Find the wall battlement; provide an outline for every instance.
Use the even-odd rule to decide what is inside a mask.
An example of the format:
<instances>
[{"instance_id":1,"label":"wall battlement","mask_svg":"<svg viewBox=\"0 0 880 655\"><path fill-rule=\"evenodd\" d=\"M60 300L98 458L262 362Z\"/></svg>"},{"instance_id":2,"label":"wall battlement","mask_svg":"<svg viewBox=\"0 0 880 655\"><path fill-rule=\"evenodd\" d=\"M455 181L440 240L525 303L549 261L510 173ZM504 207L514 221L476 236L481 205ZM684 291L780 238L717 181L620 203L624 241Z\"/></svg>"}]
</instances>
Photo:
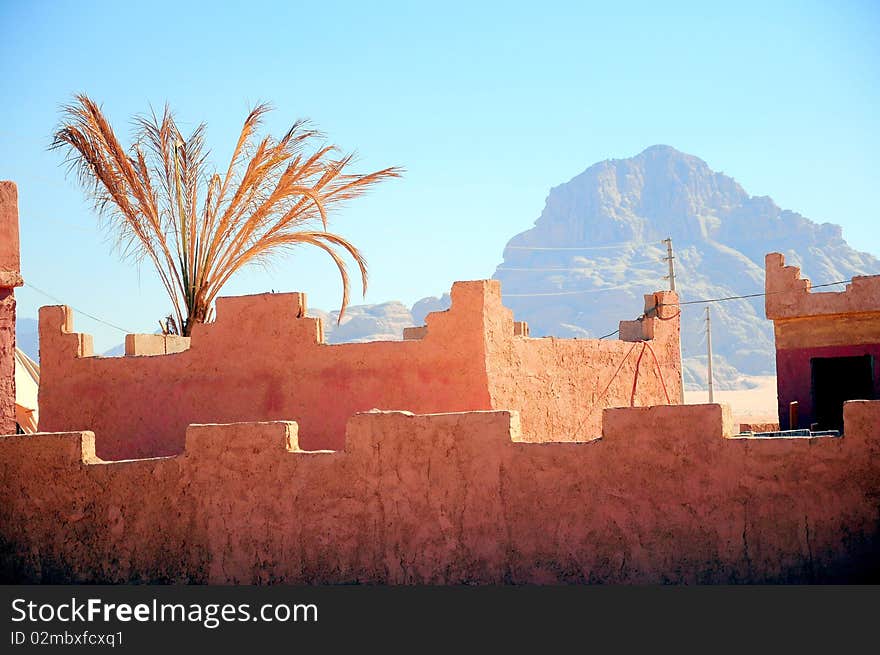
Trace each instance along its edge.
<instances>
[{"instance_id":1,"label":"wall battlement","mask_svg":"<svg viewBox=\"0 0 880 655\"><path fill-rule=\"evenodd\" d=\"M157 335L128 335L125 357L95 357L90 335L74 332L72 311L60 305L40 309L41 384L40 389L40 430L50 432L74 429L93 430L98 455L111 460L170 455L183 451L185 430L189 424L276 420L296 420L304 446L310 449L340 449L346 422L351 415L374 408L424 413L503 409L515 409L521 413L524 433L533 441L577 440L601 433L601 408L616 405L653 405L679 396L678 321L650 317L638 322L638 340L650 339L657 361L633 351L633 344L618 340L531 339L501 302L500 282L488 280L454 283L451 309L427 315L426 326L402 341L328 345L324 342L322 320L306 316L306 294L265 294L218 299L215 322L195 326L190 339ZM647 305L676 301L671 291L646 295ZM636 394L630 391L637 377Z\"/></svg>"},{"instance_id":2,"label":"wall battlement","mask_svg":"<svg viewBox=\"0 0 880 655\"><path fill-rule=\"evenodd\" d=\"M814 423L822 429L839 429L841 400L851 398L874 399L878 397L880 378L880 275L854 277L842 292L812 292L810 279L802 278L798 267L785 265L784 257L777 252L766 255L766 314L774 323L779 421L782 429L808 428ZM820 368L834 362L855 362L860 359L865 370ZM789 406L793 401L798 403L798 425L791 425ZM865 377L864 383L852 383Z\"/></svg>"},{"instance_id":3,"label":"wall battlement","mask_svg":"<svg viewBox=\"0 0 880 655\"><path fill-rule=\"evenodd\" d=\"M839 292L831 291L813 292L810 280L801 277L800 268L795 266L786 266L784 255L777 253L768 253L765 258L766 275L765 282L765 311L767 318L775 321L796 318L845 314L870 313L880 314L880 275L854 277L844 290Z\"/></svg>"},{"instance_id":4,"label":"wall battlement","mask_svg":"<svg viewBox=\"0 0 880 655\"><path fill-rule=\"evenodd\" d=\"M0 531L0 572L6 581L74 582L343 583L753 582L846 581L877 574L876 550L880 524L875 498L880 489L880 401L847 403L847 437L796 439L733 438L729 410L717 405L605 409L603 438L586 443L530 443L523 441L517 412L487 411L426 415L397 412L361 412L348 420L343 450L317 452L301 449L296 422L271 422L189 426L184 453L170 457L106 463L95 456L92 432L0 437L0 525L17 527Z\"/></svg>"}]
</instances>

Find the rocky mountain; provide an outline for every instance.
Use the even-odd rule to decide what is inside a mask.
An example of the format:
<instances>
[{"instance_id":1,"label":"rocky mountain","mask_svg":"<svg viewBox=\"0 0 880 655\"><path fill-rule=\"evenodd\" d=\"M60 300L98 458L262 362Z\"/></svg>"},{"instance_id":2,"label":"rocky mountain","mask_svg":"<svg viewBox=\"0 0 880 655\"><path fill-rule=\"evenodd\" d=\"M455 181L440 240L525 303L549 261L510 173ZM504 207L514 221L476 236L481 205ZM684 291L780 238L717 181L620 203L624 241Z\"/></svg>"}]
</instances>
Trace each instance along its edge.
<instances>
[{"instance_id":1,"label":"rocky mountain","mask_svg":"<svg viewBox=\"0 0 880 655\"><path fill-rule=\"evenodd\" d=\"M380 304L351 306L347 308L341 325L337 325L338 311L326 312L319 309L309 309L308 316L322 317L326 343L363 342L381 340L401 340L404 327L416 325L409 309L402 302L392 301Z\"/></svg>"},{"instance_id":2,"label":"rocky mountain","mask_svg":"<svg viewBox=\"0 0 880 655\"><path fill-rule=\"evenodd\" d=\"M413 305L412 314L414 325L424 325L426 314L437 311L444 311L451 306L451 299L449 293L445 293L439 297L427 297L418 301Z\"/></svg>"},{"instance_id":3,"label":"rocky mountain","mask_svg":"<svg viewBox=\"0 0 880 655\"><path fill-rule=\"evenodd\" d=\"M552 189L534 227L511 238L494 276L502 281L505 304L530 325L532 336L596 337L613 332L619 320L639 311L644 293L667 287L664 238L671 237L674 244L677 288L683 302L763 292L764 254L774 251L785 253L787 263L798 264L815 285L844 280L856 275L880 273L880 260L854 249L844 241L840 227L829 223L818 224L795 212L779 208L769 197L750 196L732 177L711 170L701 159L658 144L631 158L599 162L567 182ZM720 389L733 384L740 374L757 375L774 373L773 325L764 318L763 297L712 303L713 351L720 357L715 367ZM682 306L683 352L685 357L686 381L697 385L705 375L705 304Z\"/></svg>"},{"instance_id":4,"label":"rocky mountain","mask_svg":"<svg viewBox=\"0 0 880 655\"><path fill-rule=\"evenodd\" d=\"M125 344L121 343L108 350L101 353L102 356L107 357L119 357L124 355L125 351Z\"/></svg>"}]
</instances>

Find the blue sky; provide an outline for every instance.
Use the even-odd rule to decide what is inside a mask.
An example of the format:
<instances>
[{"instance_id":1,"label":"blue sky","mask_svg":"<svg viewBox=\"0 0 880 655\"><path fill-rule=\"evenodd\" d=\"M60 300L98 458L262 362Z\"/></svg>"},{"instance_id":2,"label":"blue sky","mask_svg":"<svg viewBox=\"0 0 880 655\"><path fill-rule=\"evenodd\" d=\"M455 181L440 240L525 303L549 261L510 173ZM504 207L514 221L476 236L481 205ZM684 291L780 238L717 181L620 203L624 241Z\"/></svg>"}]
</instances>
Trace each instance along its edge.
<instances>
[{"instance_id":1,"label":"blue sky","mask_svg":"<svg viewBox=\"0 0 880 655\"><path fill-rule=\"evenodd\" d=\"M19 184L24 276L27 281L76 307L132 331L153 331L170 307L150 268L119 261L72 177L66 179L60 153L47 151L60 106L81 90L98 100L127 143L130 116L170 101L184 129L206 120L213 162L224 167L244 115L259 100L275 104L265 129L277 135L297 117L308 117L342 148L358 151L362 171L398 164L408 171L336 214L331 227L356 243L370 260L371 282L365 302L412 301L447 290L453 280L490 277L510 236L534 224L548 191L601 159L630 157L652 144L665 143L705 159L711 167L733 176L753 195L770 195L782 207L844 226L844 235L856 248L880 255L876 199L880 144L880 5L871 2L647 3L361 3L195 3L41 2L0 0L0 177ZM225 294L305 290L312 306L334 310L340 301L338 274L326 256L303 249L267 270L250 269L225 288ZM77 314L76 329L94 334L98 352L122 341L120 332ZM20 316L36 316L38 306L54 303L27 287L17 292Z\"/></svg>"}]
</instances>

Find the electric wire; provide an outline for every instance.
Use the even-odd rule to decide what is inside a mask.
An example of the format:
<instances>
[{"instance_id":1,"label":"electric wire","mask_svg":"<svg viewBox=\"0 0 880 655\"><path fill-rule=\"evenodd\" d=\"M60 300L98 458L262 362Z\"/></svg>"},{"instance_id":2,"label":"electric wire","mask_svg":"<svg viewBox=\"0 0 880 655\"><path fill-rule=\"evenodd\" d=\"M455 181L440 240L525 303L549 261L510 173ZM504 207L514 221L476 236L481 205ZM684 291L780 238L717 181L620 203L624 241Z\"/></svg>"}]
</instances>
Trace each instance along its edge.
<instances>
[{"instance_id":1,"label":"electric wire","mask_svg":"<svg viewBox=\"0 0 880 655\"><path fill-rule=\"evenodd\" d=\"M608 244L596 246L570 247L536 246L505 246L505 250L519 250L542 251L583 251L606 250L629 247L633 247L646 245L659 247L660 242L623 242L615 244Z\"/></svg>"},{"instance_id":2,"label":"electric wire","mask_svg":"<svg viewBox=\"0 0 880 655\"><path fill-rule=\"evenodd\" d=\"M42 295L60 304L69 306L74 311L93 320L103 324L126 334L131 334L135 331L128 330L91 314L66 303L58 298L26 281L23 285Z\"/></svg>"},{"instance_id":3,"label":"electric wire","mask_svg":"<svg viewBox=\"0 0 880 655\"><path fill-rule=\"evenodd\" d=\"M778 291L748 294L707 299L696 300L673 303L662 303L661 306L678 306L719 302L740 299L754 298L790 292L789 288ZM810 289L820 288L851 283L852 279L845 280L815 285L811 285Z\"/></svg>"},{"instance_id":4,"label":"electric wire","mask_svg":"<svg viewBox=\"0 0 880 655\"><path fill-rule=\"evenodd\" d=\"M778 291L730 296L708 299L703 299L673 303L660 303L657 307L680 307L686 305L713 303L739 299L746 299L760 297L782 293L787 293L791 290L786 289ZM811 285L811 289L827 287L851 283L853 278L850 279L814 285ZM604 339L612 336L618 333L619 329L606 335L599 337L599 339ZM634 320L640 320L648 315L644 313Z\"/></svg>"},{"instance_id":5,"label":"electric wire","mask_svg":"<svg viewBox=\"0 0 880 655\"><path fill-rule=\"evenodd\" d=\"M502 292L502 296L506 298L519 297L531 297L560 296L575 295L595 293L607 291L618 290L636 287L642 287L645 285L637 284L626 284L628 285L611 286L592 289L587 289L570 291L548 292L515 294L510 294Z\"/></svg>"}]
</instances>

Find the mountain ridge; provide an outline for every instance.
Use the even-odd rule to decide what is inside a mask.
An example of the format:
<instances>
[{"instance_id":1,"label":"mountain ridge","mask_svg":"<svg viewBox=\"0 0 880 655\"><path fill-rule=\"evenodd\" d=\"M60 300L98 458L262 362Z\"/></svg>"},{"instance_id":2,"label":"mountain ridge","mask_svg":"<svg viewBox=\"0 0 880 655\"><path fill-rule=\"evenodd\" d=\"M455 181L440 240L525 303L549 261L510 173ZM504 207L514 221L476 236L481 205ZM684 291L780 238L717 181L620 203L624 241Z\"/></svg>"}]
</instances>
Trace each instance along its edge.
<instances>
[{"instance_id":1,"label":"mountain ridge","mask_svg":"<svg viewBox=\"0 0 880 655\"><path fill-rule=\"evenodd\" d=\"M534 226L510 238L494 277L502 281L506 303L520 319L529 322L533 336L596 337L613 331L617 321L640 306L641 294L668 287L663 239L670 236L675 247L676 279L682 302L763 293L765 253L782 251L788 262L799 266L815 285L848 279L855 275L880 273L880 260L850 247L843 238L841 227L831 223L816 223L798 213L780 208L769 196L750 196L732 176L713 171L704 160L665 145L654 145L631 158L600 161L550 191ZM713 303L713 341L718 355L732 367L724 377L771 374L774 368L773 328L764 316L762 297ZM683 349L687 377L699 378L700 340L704 317L696 311L696 305L682 312Z\"/></svg>"}]
</instances>

